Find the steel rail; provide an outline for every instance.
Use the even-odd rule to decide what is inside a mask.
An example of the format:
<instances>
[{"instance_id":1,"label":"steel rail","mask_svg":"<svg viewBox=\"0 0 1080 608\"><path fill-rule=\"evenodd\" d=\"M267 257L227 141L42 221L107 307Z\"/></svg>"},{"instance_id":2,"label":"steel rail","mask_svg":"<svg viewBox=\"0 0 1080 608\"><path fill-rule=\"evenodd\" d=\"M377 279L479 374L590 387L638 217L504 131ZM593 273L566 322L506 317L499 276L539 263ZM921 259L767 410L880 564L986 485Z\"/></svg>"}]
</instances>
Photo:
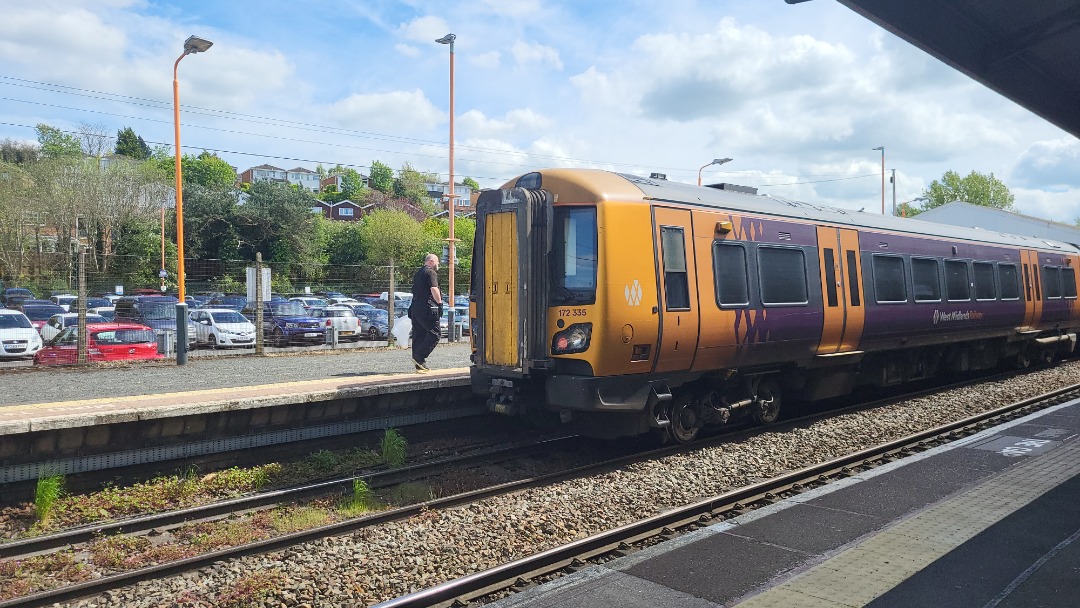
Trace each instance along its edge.
<instances>
[{"instance_id":1,"label":"steel rail","mask_svg":"<svg viewBox=\"0 0 1080 608\"><path fill-rule=\"evenodd\" d=\"M716 496L635 522L487 570L440 584L430 588L377 604L375 608L426 608L439 606L462 605L469 600L514 586L518 581L548 574L593 557L613 552L632 543L683 527L726 511L740 509L744 504L764 500L771 502L782 492L798 489L803 484L839 473L846 474L858 465L873 466L873 460L900 453L914 445L923 444L970 427L987 428L995 418L1013 418L1053 404L1037 405L1080 391L1080 384L1076 384L886 443Z\"/></svg>"}]
</instances>

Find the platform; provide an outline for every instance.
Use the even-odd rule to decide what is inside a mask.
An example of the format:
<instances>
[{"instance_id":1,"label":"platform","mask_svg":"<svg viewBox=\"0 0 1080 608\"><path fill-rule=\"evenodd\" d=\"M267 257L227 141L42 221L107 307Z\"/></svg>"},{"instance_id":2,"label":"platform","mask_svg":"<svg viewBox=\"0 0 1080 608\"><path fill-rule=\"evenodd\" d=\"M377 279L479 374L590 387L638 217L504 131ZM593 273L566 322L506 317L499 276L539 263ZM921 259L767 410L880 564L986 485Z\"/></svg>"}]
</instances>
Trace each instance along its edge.
<instances>
[{"instance_id":1,"label":"platform","mask_svg":"<svg viewBox=\"0 0 1080 608\"><path fill-rule=\"evenodd\" d=\"M1080 605L1080 441L1080 404L1072 401L955 442L875 469L607 563L591 567L492 604L500 608L587 607L780 608L922 607L977 608L1062 607Z\"/></svg>"}]
</instances>

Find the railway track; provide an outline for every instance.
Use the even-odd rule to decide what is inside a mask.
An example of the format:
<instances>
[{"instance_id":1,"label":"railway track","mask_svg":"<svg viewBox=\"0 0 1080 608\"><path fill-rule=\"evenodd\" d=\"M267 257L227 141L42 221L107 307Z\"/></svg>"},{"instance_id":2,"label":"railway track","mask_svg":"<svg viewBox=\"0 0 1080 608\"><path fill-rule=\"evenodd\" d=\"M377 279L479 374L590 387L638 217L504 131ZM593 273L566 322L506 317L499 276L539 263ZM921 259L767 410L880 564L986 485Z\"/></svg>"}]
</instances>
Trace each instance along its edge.
<instances>
[{"instance_id":1,"label":"railway track","mask_svg":"<svg viewBox=\"0 0 1080 608\"><path fill-rule=\"evenodd\" d=\"M136 582L196 569L217 561L265 552L389 522L407 519L428 510L448 509L500 495L618 469L643 460L656 459L761 433L761 428L736 431L704 439L688 446L676 446L634 453L540 476L502 484L284 535L171 562L129 571L1 602L0 607L45 605L126 586ZM234 513L308 499L320 495L339 495L350 490L355 476L274 492L269 492L177 512L165 513L79 529L55 535L0 545L0 557L12 559L57 547L81 543L105 534L136 534L194 520L220 518ZM548 451L565 452L573 448L574 437L427 463L403 469L359 477L375 488L434 475L454 467L464 468ZM972 383L968 381L947 387L941 387L794 419L772 429L805 424L813 420L835 416L841 413L876 408L882 404ZM634 534L614 542L615 551L621 545L679 528L695 521L701 513L674 520L672 511L663 517L660 532L646 533L647 524L633 525ZM788 482L788 488L768 489L764 483L731 494L741 508L758 500L774 500L777 495L805 482ZM451 594L450 602L489 593L499 584L486 579L483 585L471 590L467 581L450 591L433 589L434 597ZM589 549L568 558L573 563L612 550L602 534L599 540L572 544ZM553 557L552 565L531 567L530 571L552 572L566 566ZM513 574L509 587L521 578L521 566L506 565ZM401 605L430 605L425 595ZM872 456L860 454L843 460L857 463ZM826 463L835 468L855 465ZM711 511L722 512L724 507L716 506ZM905 448L888 448L885 452L901 450ZM718 498L704 502L720 504ZM975 421L962 421L967 426Z\"/></svg>"}]
</instances>

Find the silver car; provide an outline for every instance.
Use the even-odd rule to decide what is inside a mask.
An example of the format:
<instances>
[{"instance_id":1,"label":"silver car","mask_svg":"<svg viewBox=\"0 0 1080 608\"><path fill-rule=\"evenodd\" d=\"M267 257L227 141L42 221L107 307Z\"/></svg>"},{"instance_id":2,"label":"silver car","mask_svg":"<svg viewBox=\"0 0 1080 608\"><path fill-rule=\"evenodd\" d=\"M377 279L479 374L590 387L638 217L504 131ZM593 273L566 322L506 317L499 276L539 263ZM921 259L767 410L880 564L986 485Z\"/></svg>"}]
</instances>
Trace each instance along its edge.
<instances>
[{"instance_id":1,"label":"silver car","mask_svg":"<svg viewBox=\"0 0 1080 608\"><path fill-rule=\"evenodd\" d=\"M255 347L255 326L245 317L235 310L223 308L208 308L206 309L197 309L189 313L195 329L195 343L206 345L212 348L227 347Z\"/></svg>"}]
</instances>

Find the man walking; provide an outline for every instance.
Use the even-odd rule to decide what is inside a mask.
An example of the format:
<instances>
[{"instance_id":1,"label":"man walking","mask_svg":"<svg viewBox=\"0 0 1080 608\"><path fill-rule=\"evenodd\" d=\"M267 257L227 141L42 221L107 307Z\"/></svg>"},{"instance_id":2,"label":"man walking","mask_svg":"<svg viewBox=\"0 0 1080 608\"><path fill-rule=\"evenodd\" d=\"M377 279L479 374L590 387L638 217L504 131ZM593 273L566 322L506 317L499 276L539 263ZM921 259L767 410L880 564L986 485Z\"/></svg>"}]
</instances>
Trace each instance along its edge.
<instances>
[{"instance_id":1,"label":"man walking","mask_svg":"<svg viewBox=\"0 0 1080 608\"><path fill-rule=\"evenodd\" d=\"M417 372L424 373L431 371L425 364L427 358L436 346L440 336L440 319L442 312L442 298L438 283L437 271L439 266L439 261L436 255L430 253L425 256L424 263L416 272L413 279L412 300L408 313L413 325L412 356Z\"/></svg>"}]
</instances>

